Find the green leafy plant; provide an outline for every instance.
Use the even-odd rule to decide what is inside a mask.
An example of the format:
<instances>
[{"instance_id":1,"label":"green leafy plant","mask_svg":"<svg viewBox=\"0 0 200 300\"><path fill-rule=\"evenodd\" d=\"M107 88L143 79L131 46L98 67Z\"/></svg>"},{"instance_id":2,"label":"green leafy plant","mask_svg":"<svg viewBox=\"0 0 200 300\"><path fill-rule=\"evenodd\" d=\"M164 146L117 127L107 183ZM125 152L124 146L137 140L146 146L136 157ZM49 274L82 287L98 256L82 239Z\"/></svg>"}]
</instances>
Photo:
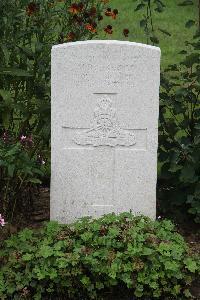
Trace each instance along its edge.
<instances>
[{"instance_id":1,"label":"green leafy plant","mask_svg":"<svg viewBox=\"0 0 200 300\"><path fill-rule=\"evenodd\" d=\"M170 34L166 29L164 29L159 26L155 26L155 21L154 19L155 13L162 13L164 10L166 6L164 1L158 0L136 0L136 3L135 12L141 11L143 12L143 16L141 20L140 21L140 27L144 29L144 31L146 38L146 43L149 44L155 45L159 44L158 34L156 33L160 32L165 35L170 36L171 36L171 32Z\"/></svg>"},{"instance_id":2,"label":"green leafy plant","mask_svg":"<svg viewBox=\"0 0 200 300\"><path fill-rule=\"evenodd\" d=\"M41 176L44 170L46 176L50 177L48 166L45 170L41 165L34 166L38 155L45 156L47 166L49 165L50 151L50 57L51 47L55 44L80 40L90 39L96 35L98 31L98 24L103 18L103 12L106 8L106 1L90 0L77 1L59 0L38 0L34 1L24 0L2 0L0 3L0 82L0 134L1 140L0 151L0 184L1 188L0 201L4 213L8 219L12 215L16 208L16 202L17 200L20 208L20 200L23 194L27 193L27 199L29 198L30 190L26 185L32 186L39 183ZM28 151L19 142L22 136L27 137L31 136L34 141L34 145ZM15 138L12 142L5 143L4 139L6 134ZM112 16L116 16L118 14L117 10L111 10Z\"/></svg>"},{"instance_id":3,"label":"green leafy plant","mask_svg":"<svg viewBox=\"0 0 200 300\"><path fill-rule=\"evenodd\" d=\"M165 211L174 210L174 208L182 208L181 213L185 210L194 215L194 220L200 223L200 125L200 33L199 22L194 20L188 20L185 25L186 29L197 24L197 30L192 41L186 41L187 48L179 53L184 57L179 64L170 65L164 72L161 79L160 108L159 151L159 161L161 164L161 172L159 176L158 188L162 209ZM185 1L180 5L192 5L193 1Z\"/></svg>"},{"instance_id":4,"label":"green leafy plant","mask_svg":"<svg viewBox=\"0 0 200 300\"><path fill-rule=\"evenodd\" d=\"M191 255L189 249L181 236L175 232L173 224L169 220L153 221L146 217L141 216L135 217L130 213L123 213L117 216L113 214L106 215L96 220L88 218L83 218L72 224L66 225L60 225L55 222L50 222L41 230L32 230L26 229L6 240L0 254L1 259L0 276L0 299L56 299L56 296L60 299L110 299L116 290L124 291L124 295L130 294L130 299L147 299L144 297L151 297L151 299L181 299L191 298L190 287L200 270L198 257Z\"/></svg>"},{"instance_id":5,"label":"green leafy plant","mask_svg":"<svg viewBox=\"0 0 200 300\"><path fill-rule=\"evenodd\" d=\"M26 195L32 192L32 184L41 184L41 179L45 172L45 162L37 151L37 143L33 142L32 137L21 136L18 140L12 137L7 133L3 133L5 134L0 138L0 160L1 178L0 184L1 196L0 209L4 214L7 213L7 217L12 220L17 206L20 206L21 212L27 203L32 204L27 199L32 199Z\"/></svg>"}]
</instances>

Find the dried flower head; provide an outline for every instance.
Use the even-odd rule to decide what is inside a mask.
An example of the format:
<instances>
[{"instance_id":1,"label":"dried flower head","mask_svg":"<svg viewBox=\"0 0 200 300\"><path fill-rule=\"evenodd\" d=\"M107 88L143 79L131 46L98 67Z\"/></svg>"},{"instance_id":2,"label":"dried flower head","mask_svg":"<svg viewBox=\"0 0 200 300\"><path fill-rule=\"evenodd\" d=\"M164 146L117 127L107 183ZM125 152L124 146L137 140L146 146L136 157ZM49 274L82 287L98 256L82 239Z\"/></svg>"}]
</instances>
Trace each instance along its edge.
<instances>
[{"instance_id":1,"label":"dried flower head","mask_svg":"<svg viewBox=\"0 0 200 300\"><path fill-rule=\"evenodd\" d=\"M97 31L95 27L97 27L95 25L97 24L93 25L95 24L86 24L85 27L87 30L93 33L97 33L95 32Z\"/></svg>"},{"instance_id":2,"label":"dried flower head","mask_svg":"<svg viewBox=\"0 0 200 300\"><path fill-rule=\"evenodd\" d=\"M107 8L105 12L105 15L108 16L112 16L112 12L111 8Z\"/></svg>"},{"instance_id":3,"label":"dried flower head","mask_svg":"<svg viewBox=\"0 0 200 300\"><path fill-rule=\"evenodd\" d=\"M103 16L101 15L98 16L98 21L99 21L103 20Z\"/></svg>"},{"instance_id":4,"label":"dried flower head","mask_svg":"<svg viewBox=\"0 0 200 300\"><path fill-rule=\"evenodd\" d=\"M125 29L124 28L123 33L125 37L128 37L129 33L129 29Z\"/></svg>"},{"instance_id":5,"label":"dried flower head","mask_svg":"<svg viewBox=\"0 0 200 300\"><path fill-rule=\"evenodd\" d=\"M104 31L108 34L112 34L113 33L112 26L111 25L107 25L104 29Z\"/></svg>"},{"instance_id":6,"label":"dried flower head","mask_svg":"<svg viewBox=\"0 0 200 300\"><path fill-rule=\"evenodd\" d=\"M77 14L81 12L82 11L84 6L82 2L78 3L72 3L68 10L69 12L73 14Z\"/></svg>"},{"instance_id":7,"label":"dried flower head","mask_svg":"<svg viewBox=\"0 0 200 300\"><path fill-rule=\"evenodd\" d=\"M113 19L117 19L116 18L118 14L118 10L116 9L114 9L111 16Z\"/></svg>"},{"instance_id":8,"label":"dried flower head","mask_svg":"<svg viewBox=\"0 0 200 300\"><path fill-rule=\"evenodd\" d=\"M29 16L31 16L39 11L39 5L33 2L30 2L27 7L26 10L26 14Z\"/></svg>"},{"instance_id":9,"label":"dried flower head","mask_svg":"<svg viewBox=\"0 0 200 300\"><path fill-rule=\"evenodd\" d=\"M89 11L89 15L93 17L96 16L97 11L96 7L92 7Z\"/></svg>"},{"instance_id":10,"label":"dried flower head","mask_svg":"<svg viewBox=\"0 0 200 300\"><path fill-rule=\"evenodd\" d=\"M83 21L83 19L79 16L75 14L73 17L73 21L77 24L80 25L82 25Z\"/></svg>"},{"instance_id":11,"label":"dried flower head","mask_svg":"<svg viewBox=\"0 0 200 300\"><path fill-rule=\"evenodd\" d=\"M86 19L90 17L90 16L89 12L86 11L83 13L83 17Z\"/></svg>"},{"instance_id":12,"label":"dried flower head","mask_svg":"<svg viewBox=\"0 0 200 300\"><path fill-rule=\"evenodd\" d=\"M75 39L75 33L73 32L69 32L66 38L68 42L76 40Z\"/></svg>"},{"instance_id":13,"label":"dried flower head","mask_svg":"<svg viewBox=\"0 0 200 300\"><path fill-rule=\"evenodd\" d=\"M105 10L105 15L109 17L113 17L111 18L116 19L116 18L118 14L118 10L116 9L115 8L112 12L111 8L107 8L106 12Z\"/></svg>"}]
</instances>

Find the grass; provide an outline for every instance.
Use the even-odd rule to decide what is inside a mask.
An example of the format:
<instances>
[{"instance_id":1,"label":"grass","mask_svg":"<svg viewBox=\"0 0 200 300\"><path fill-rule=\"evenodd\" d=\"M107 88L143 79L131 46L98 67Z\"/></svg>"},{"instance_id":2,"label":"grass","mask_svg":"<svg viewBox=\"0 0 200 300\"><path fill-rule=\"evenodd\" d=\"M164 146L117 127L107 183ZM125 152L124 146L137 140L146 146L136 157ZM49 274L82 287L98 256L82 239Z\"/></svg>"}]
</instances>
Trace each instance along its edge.
<instances>
[{"instance_id":1,"label":"grass","mask_svg":"<svg viewBox=\"0 0 200 300\"><path fill-rule=\"evenodd\" d=\"M190 5L185 7L177 5L184 0L163 0L166 6L165 10L161 13L153 12L154 27L157 33L156 35L160 40L159 46L162 52L162 58L161 63L162 67L166 67L169 64L173 64L180 60L180 56L178 53L185 48L185 41L190 39L195 31L195 27L188 29L184 25L189 19L198 20L198 0L194 0L195 4L194 6ZM104 34L99 35L97 39L108 39L127 40L137 42L146 43L146 38L144 32L139 23L143 17L144 11L139 11L135 12L134 9L139 1L133 0L110 0L108 7L116 8L119 10L119 14L116 20L106 17L103 24L104 26L108 24L113 25L113 34L108 36ZM128 28L130 31L129 37L125 38L122 33L124 28ZM158 28L164 29L171 33L171 37L159 32Z\"/></svg>"}]
</instances>

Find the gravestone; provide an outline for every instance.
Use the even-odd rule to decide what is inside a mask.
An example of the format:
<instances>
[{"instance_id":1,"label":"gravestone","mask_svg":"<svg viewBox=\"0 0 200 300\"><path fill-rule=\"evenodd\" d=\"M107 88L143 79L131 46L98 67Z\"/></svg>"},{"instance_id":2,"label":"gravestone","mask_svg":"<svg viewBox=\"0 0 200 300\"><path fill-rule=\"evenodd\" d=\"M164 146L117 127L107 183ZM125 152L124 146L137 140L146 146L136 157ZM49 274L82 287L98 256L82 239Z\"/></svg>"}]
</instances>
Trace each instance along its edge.
<instances>
[{"instance_id":1,"label":"gravestone","mask_svg":"<svg viewBox=\"0 0 200 300\"><path fill-rule=\"evenodd\" d=\"M115 41L85 41L58 45L52 48L52 139L51 194L51 219L66 223L73 221L77 218L85 216L97 217L106 213L114 212L131 211L136 214L142 214L155 218L156 212L157 149L158 128L160 66L160 49L156 47L129 42Z\"/></svg>"}]
</instances>

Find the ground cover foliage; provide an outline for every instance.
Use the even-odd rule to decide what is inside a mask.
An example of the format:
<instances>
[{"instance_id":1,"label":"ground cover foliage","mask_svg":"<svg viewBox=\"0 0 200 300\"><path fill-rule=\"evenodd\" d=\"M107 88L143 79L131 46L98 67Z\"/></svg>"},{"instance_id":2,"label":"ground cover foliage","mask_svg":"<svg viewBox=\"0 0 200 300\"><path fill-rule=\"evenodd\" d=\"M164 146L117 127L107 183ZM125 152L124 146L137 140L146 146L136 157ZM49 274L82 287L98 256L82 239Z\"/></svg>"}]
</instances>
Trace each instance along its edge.
<instances>
[{"instance_id":1,"label":"ground cover foliage","mask_svg":"<svg viewBox=\"0 0 200 300\"><path fill-rule=\"evenodd\" d=\"M141 216L135 217L130 213L123 213L117 216L113 214L106 215L96 220L88 218L83 218L70 225L60 225L55 222L49 222L40 230L34 230L26 229L6 240L0 254L1 259L0 276L0 299L7 299L86 299L110 299L115 291L124 291L124 295L130 295L130 299L191 299L190 286L200 272L200 261L197 256L191 252L181 235L175 232L174 226L169 220L159 221L153 221L146 217Z\"/></svg>"}]
</instances>

